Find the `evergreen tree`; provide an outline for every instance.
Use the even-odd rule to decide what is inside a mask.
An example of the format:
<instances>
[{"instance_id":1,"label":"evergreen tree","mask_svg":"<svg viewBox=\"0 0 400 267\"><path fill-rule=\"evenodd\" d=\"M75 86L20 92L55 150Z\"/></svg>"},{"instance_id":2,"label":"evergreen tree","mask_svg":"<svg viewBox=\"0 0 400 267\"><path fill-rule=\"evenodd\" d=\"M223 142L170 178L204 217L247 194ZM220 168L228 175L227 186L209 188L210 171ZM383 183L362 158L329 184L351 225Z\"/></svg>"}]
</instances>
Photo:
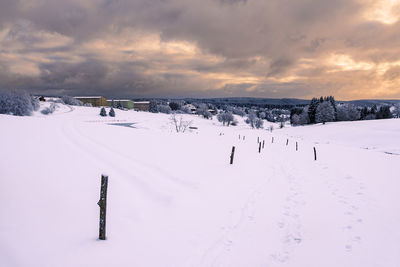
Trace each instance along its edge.
<instances>
[{"instance_id":1,"label":"evergreen tree","mask_svg":"<svg viewBox=\"0 0 400 267\"><path fill-rule=\"evenodd\" d=\"M382 106L378 109L380 110L376 113L376 119L383 119L392 118L392 115L390 111L390 107L388 106Z\"/></svg>"},{"instance_id":2,"label":"evergreen tree","mask_svg":"<svg viewBox=\"0 0 400 267\"><path fill-rule=\"evenodd\" d=\"M312 98L312 99L309 106L308 111L309 119L310 123L315 123L315 117L317 108L320 102L319 101L317 98Z\"/></svg>"},{"instance_id":3,"label":"evergreen tree","mask_svg":"<svg viewBox=\"0 0 400 267\"><path fill-rule=\"evenodd\" d=\"M104 116L102 117L106 116L107 116L107 115L106 111L104 107L102 107L100 112L100 116Z\"/></svg>"},{"instance_id":4,"label":"evergreen tree","mask_svg":"<svg viewBox=\"0 0 400 267\"><path fill-rule=\"evenodd\" d=\"M115 117L115 112L113 107L112 106L109 112L109 116L111 117Z\"/></svg>"},{"instance_id":5,"label":"evergreen tree","mask_svg":"<svg viewBox=\"0 0 400 267\"><path fill-rule=\"evenodd\" d=\"M156 113L158 113L158 109L157 102L155 100L151 100L149 104L149 112Z\"/></svg>"},{"instance_id":6,"label":"evergreen tree","mask_svg":"<svg viewBox=\"0 0 400 267\"><path fill-rule=\"evenodd\" d=\"M333 96L329 96L328 98L327 96L327 101L329 101L334 109L335 119L336 121L337 119L337 107L336 102Z\"/></svg>"}]
</instances>

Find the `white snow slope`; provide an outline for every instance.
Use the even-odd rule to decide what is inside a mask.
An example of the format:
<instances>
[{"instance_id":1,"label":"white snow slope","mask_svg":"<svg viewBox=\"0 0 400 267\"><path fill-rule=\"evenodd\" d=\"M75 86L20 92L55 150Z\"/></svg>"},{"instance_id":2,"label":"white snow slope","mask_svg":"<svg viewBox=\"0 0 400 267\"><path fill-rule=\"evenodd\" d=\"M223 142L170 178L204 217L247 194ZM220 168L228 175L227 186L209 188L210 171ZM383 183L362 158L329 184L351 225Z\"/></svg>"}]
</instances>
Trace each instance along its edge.
<instances>
[{"instance_id":1,"label":"white snow slope","mask_svg":"<svg viewBox=\"0 0 400 267\"><path fill-rule=\"evenodd\" d=\"M100 118L98 108L60 106L54 114L46 116L37 113L30 117L0 116L0 266L259 266L292 266L317 267L374 266L400 267L400 175L400 120L362 121L277 129L271 133L266 130L252 130L241 120L237 127L224 127L215 120L206 120L193 115L183 115L199 129L177 134L169 120L169 115L116 110L116 117ZM98 232L100 177L103 172L109 175L107 218L107 241L97 240ZM237 148L233 164L229 165L229 157L233 145ZM258 154L257 137L266 142L263 150ZM317 161L314 161L313 146L317 151ZM298 141L298 152L294 149ZM123 127L130 123L132 127Z\"/></svg>"}]
</instances>

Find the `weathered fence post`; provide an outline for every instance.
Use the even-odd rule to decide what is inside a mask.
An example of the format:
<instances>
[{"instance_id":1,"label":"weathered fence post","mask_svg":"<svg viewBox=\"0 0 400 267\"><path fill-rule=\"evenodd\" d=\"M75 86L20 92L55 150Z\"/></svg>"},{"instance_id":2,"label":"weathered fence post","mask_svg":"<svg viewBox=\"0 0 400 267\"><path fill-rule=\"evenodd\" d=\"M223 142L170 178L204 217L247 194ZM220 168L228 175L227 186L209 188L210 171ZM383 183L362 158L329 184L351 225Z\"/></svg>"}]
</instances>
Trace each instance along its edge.
<instances>
[{"instance_id":1,"label":"weathered fence post","mask_svg":"<svg viewBox=\"0 0 400 267\"><path fill-rule=\"evenodd\" d=\"M317 159L316 148L315 147L313 148L314 152L314 159L316 162Z\"/></svg>"},{"instance_id":2,"label":"weathered fence post","mask_svg":"<svg viewBox=\"0 0 400 267\"><path fill-rule=\"evenodd\" d=\"M233 145L231 154L230 159L230 164L233 164L234 155L235 151L235 145L234 147Z\"/></svg>"},{"instance_id":3,"label":"weathered fence post","mask_svg":"<svg viewBox=\"0 0 400 267\"><path fill-rule=\"evenodd\" d=\"M101 240L105 240L106 238L106 212L107 194L108 180L108 176L103 174L101 177L101 182L100 199L97 204L99 205L100 209L99 231L99 239Z\"/></svg>"},{"instance_id":4,"label":"weathered fence post","mask_svg":"<svg viewBox=\"0 0 400 267\"><path fill-rule=\"evenodd\" d=\"M243 140L245 140L245 136L243 136Z\"/></svg>"},{"instance_id":5,"label":"weathered fence post","mask_svg":"<svg viewBox=\"0 0 400 267\"><path fill-rule=\"evenodd\" d=\"M261 145L262 145L260 141L259 143L259 154L261 151Z\"/></svg>"},{"instance_id":6,"label":"weathered fence post","mask_svg":"<svg viewBox=\"0 0 400 267\"><path fill-rule=\"evenodd\" d=\"M259 137L257 137L257 143L261 142L259 141Z\"/></svg>"},{"instance_id":7,"label":"weathered fence post","mask_svg":"<svg viewBox=\"0 0 400 267\"><path fill-rule=\"evenodd\" d=\"M296 151L298 151L298 142L296 140Z\"/></svg>"},{"instance_id":8,"label":"weathered fence post","mask_svg":"<svg viewBox=\"0 0 400 267\"><path fill-rule=\"evenodd\" d=\"M239 141L241 138L239 133L239 135Z\"/></svg>"},{"instance_id":9,"label":"weathered fence post","mask_svg":"<svg viewBox=\"0 0 400 267\"><path fill-rule=\"evenodd\" d=\"M288 144L289 140L287 138L286 147Z\"/></svg>"},{"instance_id":10,"label":"weathered fence post","mask_svg":"<svg viewBox=\"0 0 400 267\"><path fill-rule=\"evenodd\" d=\"M271 143L274 143L274 137L272 137L272 139Z\"/></svg>"},{"instance_id":11,"label":"weathered fence post","mask_svg":"<svg viewBox=\"0 0 400 267\"><path fill-rule=\"evenodd\" d=\"M262 145L263 150L264 148L265 140L263 140Z\"/></svg>"}]
</instances>

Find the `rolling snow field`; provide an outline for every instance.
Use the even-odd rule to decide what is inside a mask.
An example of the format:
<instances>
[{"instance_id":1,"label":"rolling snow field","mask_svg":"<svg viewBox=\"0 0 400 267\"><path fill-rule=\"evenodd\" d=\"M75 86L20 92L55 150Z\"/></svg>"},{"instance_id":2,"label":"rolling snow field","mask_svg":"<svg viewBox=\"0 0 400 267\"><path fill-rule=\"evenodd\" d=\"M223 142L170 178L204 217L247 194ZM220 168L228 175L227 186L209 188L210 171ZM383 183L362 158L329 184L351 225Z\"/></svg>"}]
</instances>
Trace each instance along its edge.
<instances>
[{"instance_id":1,"label":"rolling snow field","mask_svg":"<svg viewBox=\"0 0 400 267\"><path fill-rule=\"evenodd\" d=\"M116 110L116 117L99 117L99 108L60 105L54 114L45 116L38 112L28 118L0 114L0 266L38 266L42 267L67 266L236 266L241 267L264 266L311 267L400 267L400 119L330 123L279 129L277 123L272 133L266 130L270 124L266 123L263 130L253 130L238 116L239 126L224 127L215 119L207 120L194 115L183 115L184 120L191 121L195 129L182 133L177 133L170 121L170 115ZM107 211L107 241L98 241L100 177L103 173L109 175ZM237 147L233 165L228 164L232 147ZM259 154L257 137L266 142ZM317 161L314 161L313 146L317 152Z\"/></svg>"}]
</instances>

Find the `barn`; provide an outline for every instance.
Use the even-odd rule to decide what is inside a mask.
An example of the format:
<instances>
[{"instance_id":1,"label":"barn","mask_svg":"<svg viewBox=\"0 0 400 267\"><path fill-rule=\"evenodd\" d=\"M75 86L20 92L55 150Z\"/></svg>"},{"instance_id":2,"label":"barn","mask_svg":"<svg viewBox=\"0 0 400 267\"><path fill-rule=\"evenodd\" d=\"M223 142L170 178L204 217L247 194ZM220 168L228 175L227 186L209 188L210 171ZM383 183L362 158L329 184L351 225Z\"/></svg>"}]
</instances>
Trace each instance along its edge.
<instances>
[{"instance_id":1,"label":"barn","mask_svg":"<svg viewBox=\"0 0 400 267\"><path fill-rule=\"evenodd\" d=\"M107 106L107 101L105 97L99 96L76 96L75 99L79 100L84 103L84 104L89 103L94 107Z\"/></svg>"},{"instance_id":2,"label":"barn","mask_svg":"<svg viewBox=\"0 0 400 267\"><path fill-rule=\"evenodd\" d=\"M135 110L144 111L149 111L149 106L150 102L148 101L138 101L136 102L135 100L134 104L134 108Z\"/></svg>"}]
</instances>

